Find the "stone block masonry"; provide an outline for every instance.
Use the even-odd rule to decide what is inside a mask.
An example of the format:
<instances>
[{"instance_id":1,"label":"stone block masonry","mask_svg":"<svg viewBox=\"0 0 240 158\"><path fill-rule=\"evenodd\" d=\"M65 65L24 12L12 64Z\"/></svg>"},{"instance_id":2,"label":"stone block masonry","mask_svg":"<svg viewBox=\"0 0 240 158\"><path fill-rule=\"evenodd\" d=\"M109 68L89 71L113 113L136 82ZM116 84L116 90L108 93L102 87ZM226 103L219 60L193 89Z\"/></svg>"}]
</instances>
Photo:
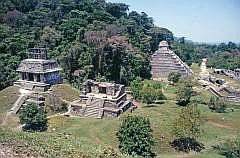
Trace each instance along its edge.
<instances>
[{"instance_id":1,"label":"stone block masonry","mask_svg":"<svg viewBox=\"0 0 240 158\"><path fill-rule=\"evenodd\" d=\"M192 75L192 71L189 67L189 66L184 63L174 52L170 50L167 41L161 41L159 45L159 49L152 55L151 60L151 69L152 79L154 80L163 79L167 79L170 72L177 72L181 74L182 76L187 77L185 76L190 76Z\"/></svg>"},{"instance_id":2,"label":"stone block masonry","mask_svg":"<svg viewBox=\"0 0 240 158\"><path fill-rule=\"evenodd\" d=\"M17 70L15 71L17 71L19 75L19 80L15 81L15 85L19 86L24 89L38 91L45 91L49 89L51 85L62 83L62 79L60 73L61 69L57 62L55 60L51 60L47 59L47 49L41 48L32 48L27 51L27 53L28 59L24 59L20 64Z\"/></svg>"}]
</instances>

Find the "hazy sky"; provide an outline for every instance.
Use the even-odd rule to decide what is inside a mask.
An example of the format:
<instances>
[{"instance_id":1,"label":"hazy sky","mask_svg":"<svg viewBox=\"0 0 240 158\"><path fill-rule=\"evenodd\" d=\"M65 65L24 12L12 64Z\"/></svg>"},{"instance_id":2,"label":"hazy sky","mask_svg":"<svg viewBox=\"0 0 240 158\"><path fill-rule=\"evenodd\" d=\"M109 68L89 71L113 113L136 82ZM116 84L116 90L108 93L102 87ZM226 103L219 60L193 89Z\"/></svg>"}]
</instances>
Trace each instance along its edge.
<instances>
[{"instance_id":1,"label":"hazy sky","mask_svg":"<svg viewBox=\"0 0 240 158\"><path fill-rule=\"evenodd\" d=\"M175 36L179 37L184 36L191 40L198 42L226 42L231 41L240 43L240 0L106 0L109 2L122 2L128 4L130 7L130 11L133 10L140 12L145 12L154 19L154 23L158 26L165 27L169 29L173 32Z\"/></svg>"}]
</instances>

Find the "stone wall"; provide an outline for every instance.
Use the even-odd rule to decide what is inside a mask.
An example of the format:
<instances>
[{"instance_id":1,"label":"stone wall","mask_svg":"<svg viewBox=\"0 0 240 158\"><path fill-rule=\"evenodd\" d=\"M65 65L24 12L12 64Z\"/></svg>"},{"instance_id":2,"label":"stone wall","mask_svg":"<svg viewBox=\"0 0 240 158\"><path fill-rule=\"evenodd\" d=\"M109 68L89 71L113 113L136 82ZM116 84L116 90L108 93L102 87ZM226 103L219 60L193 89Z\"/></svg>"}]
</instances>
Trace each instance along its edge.
<instances>
[{"instance_id":1,"label":"stone wall","mask_svg":"<svg viewBox=\"0 0 240 158\"><path fill-rule=\"evenodd\" d=\"M44 83L46 83L52 85L62 83L62 79L59 71L55 71L55 72L46 73L46 74L40 76L43 78Z\"/></svg>"}]
</instances>

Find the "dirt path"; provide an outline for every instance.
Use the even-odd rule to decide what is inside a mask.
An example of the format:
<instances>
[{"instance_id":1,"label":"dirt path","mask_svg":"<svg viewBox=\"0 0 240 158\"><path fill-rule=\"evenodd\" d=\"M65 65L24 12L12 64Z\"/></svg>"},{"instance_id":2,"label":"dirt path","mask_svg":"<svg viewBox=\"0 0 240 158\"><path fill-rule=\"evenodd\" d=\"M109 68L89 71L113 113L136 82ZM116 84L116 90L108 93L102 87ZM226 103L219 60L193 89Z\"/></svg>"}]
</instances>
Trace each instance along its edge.
<instances>
[{"instance_id":1,"label":"dirt path","mask_svg":"<svg viewBox=\"0 0 240 158\"><path fill-rule=\"evenodd\" d=\"M11 112L7 112L7 113L2 122L0 126L5 126L7 122L8 118L11 114Z\"/></svg>"},{"instance_id":2,"label":"dirt path","mask_svg":"<svg viewBox=\"0 0 240 158\"><path fill-rule=\"evenodd\" d=\"M216 127L229 129L233 130L237 130L233 127L232 127L229 125L220 124L216 122L209 120L207 123Z\"/></svg>"},{"instance_id":3,"label":"dirt path","mask_svg":"<svg viewBox=\"0 0 240 158\"><path fill-rule=\"evenodd\" d=\"M130 99L133 104L134 105L139 109L143 108L141 107L141 103L140 103L137 101L133 99L132 95L128 94L127 93L127 98L129 101Z\"/></svg>"},{"instance_id":4,"label":"dirt path","mask_svg":"<svg viewBox=\"0 0 240 158\"><path fill-rule=\"evenodd\" d=\"M194 152L191 152L187 153L179 153L176 155L171 155L161 156L157 156L157 158L193 158L196 153Z\"/></svg>"}]
</instances>

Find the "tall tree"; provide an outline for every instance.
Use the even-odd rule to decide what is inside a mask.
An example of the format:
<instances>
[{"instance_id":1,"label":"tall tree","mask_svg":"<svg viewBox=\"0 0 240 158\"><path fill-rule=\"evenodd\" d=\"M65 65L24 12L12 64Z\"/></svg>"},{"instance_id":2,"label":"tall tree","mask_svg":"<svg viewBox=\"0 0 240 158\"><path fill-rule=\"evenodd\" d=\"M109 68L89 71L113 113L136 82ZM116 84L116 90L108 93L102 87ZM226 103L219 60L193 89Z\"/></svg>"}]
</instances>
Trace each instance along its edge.
<instances>
[{"instance_id":1,"label":"tall tree","mask_svg":"<svg viewBox=\"0 0 240 158\"><path fill-rule=\"evenodd\" d=\"M149 119L147 119L141 116L127 116L127 117L123 119L122 123L121 123L119 131L117 133L117 137L119 141L119 147L122 152L125 153L132 155L136 154L145 157L152 157L155 155L152 151L152 147L154 144L154 140L152 135L152 131Z\"/></svg>"},{"instance_id":2,"label":"tall tree","mask_svg":"<svg viewBox=\"0 0 240 158\"><path fill-rule=\"evenodd\" d=\"M201 112L197 106L197 103L191 103L191 104L187 106L182 108L178 116L175 120L173 124L172 130L173 136L174 134L175 139L172 143L173 146L178 150L187 152L191 150L200 151L202 148L203 150L203 145L198 143L196 140L201 134L202 132L202 127L201 127L204 121L204 119L201 113Z\"/></svg>"}]
</instances>

